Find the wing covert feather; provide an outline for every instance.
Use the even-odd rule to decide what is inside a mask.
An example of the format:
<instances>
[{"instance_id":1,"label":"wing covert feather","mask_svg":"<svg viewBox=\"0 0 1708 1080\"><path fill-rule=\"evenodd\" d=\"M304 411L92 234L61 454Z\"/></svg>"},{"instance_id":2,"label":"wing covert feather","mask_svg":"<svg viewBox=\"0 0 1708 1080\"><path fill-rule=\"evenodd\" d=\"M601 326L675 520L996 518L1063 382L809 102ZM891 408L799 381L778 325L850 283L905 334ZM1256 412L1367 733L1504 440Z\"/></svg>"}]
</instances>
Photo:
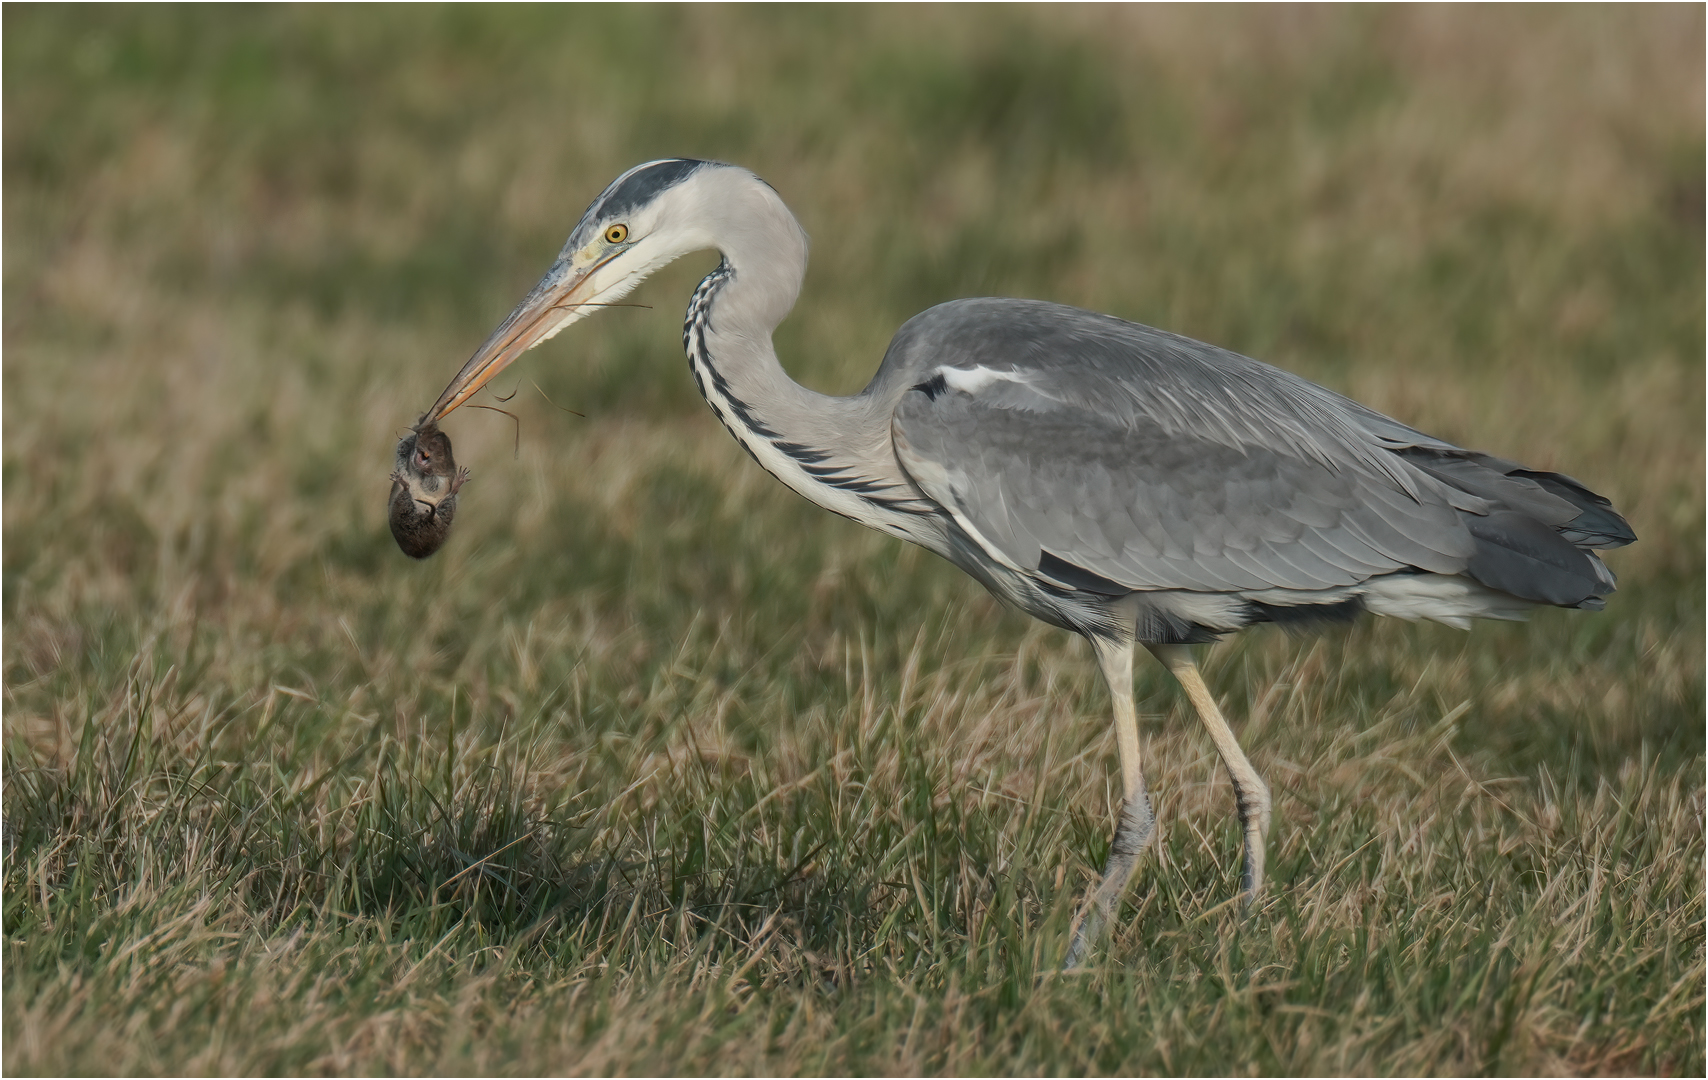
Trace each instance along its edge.
<instances>
[{"instance_id":1,"label":"wing covert feather","mask_svg":"<svg viewBox=\"0 0 1708 1080\"><path fill-rule=\"evenodd\" d=\"M1333 589L1411 567L1440 574L1460 574L1521 599L1569 605L1613 590L1612 574L1586 548L1616 548L1636 538L1609 502L1566 475L1535 471L1437 439L1285 371L1207 344L1105 315L1037 301L979 297L942 304L911 319L897 334L864 397L884 405L897 458L915 483L950 514L976 546L1010 569L1077 588L1234 592Z\"/></svg>"},{"instance_id":2,"label":"wing covert feather","mask_svg":"<svg viewBox=\"0 0 1708 1080\"><path fill-rule=\"evenodd\" d=\"M1201 434L1162 430L1138 416L1123 424L1034 391L1022 378L992 384L992 394L947 388L904 393L891 426L899 458L911 476L999 561L1036 575L1046 553L1129 589L1178 589L1221 592L1276 589L1317 590L1348 585L1411 565L1447 574L1463 570L1472 545L1452 505L1400 492L1389 477L1349 461L1341 469L1282 450L1220 442Z\"/></svg>"}]
</instances>

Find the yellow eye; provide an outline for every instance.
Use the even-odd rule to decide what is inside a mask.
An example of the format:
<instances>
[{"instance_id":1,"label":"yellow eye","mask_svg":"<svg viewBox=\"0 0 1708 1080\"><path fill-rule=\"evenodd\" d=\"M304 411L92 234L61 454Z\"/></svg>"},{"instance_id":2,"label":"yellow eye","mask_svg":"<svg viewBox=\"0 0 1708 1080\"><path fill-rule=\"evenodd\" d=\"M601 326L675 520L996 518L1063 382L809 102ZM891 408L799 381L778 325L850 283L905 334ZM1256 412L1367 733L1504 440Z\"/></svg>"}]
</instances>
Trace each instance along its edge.
<instances>
[{"instance_id":1,"label":"yellow eye","mask_svg":"<svg viewBox=\"0 0 1708 1080\"><path fill-rule=\"evenodd\" d=\"M622 224L614 224L605 231L604 237L608 243L615 244L623 243L626 239L628 235L628 230L626 226Z\"/></svg>"}]
</instances>

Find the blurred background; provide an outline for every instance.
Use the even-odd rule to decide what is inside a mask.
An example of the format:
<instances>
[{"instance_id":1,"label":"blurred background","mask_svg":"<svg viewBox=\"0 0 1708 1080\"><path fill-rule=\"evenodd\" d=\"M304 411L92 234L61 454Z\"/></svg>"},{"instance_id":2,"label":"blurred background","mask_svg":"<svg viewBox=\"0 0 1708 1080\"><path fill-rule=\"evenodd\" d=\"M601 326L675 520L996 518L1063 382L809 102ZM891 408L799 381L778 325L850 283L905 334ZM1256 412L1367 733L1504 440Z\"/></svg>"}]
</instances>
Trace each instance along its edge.
<instances>
[{"instance_id":1,"label":"blurred background","mask_svg":"<svg viewBox=\"0 0 1708 1080\"><path fill-rule=\"evenodd\" d=\"M704 156L749 165L781 190L814 239L814 258L797 312L779 332L779 350L799 380L830 393L858 390L901 321L936 302L980 293L1039 297L1110 312L1270 360L1446 438L1579 476L1628 511L1644 543L1615 557L1627 577L1692 581L1700 575L1702 165L1699 14L1688 7L1565 11L1113 8L621 8L21 8L7 15L5 479L8 616L144 597L201 604L239 579L276 591L353 575L405 585L435 572L394 558L381 516L392 442L544 269L588 200L629 164L661 156ZM659 452L745 490L744 469L681 372L679 313L710 254L647 288L648 311L613 311L530 357L503 389L530 379L584 422L520 394L522 452L510 457L511 424L492 414L460 414L452 434L479 478L443 565L521 557L488 596L533 594L540 562L563 562L564 503L611 492L599 450L622 424L652 429L620 437L630 468ZM753 497L788 514L786 492Z\"/></svg>"},{"instance_id":2,"label":"blurred background","mask_svg":"<svg viewBox=\"0 0 1708 1080\"><path fill-rule=\"evenodd\" d=\"M1082 814L1087 851L1105 834L1105 768L1114 759L1095 675L1076 643L1005 611L935 558L808 506L751 464L697 397L685 369L679 323L691 289L716 256L689 257L630 297L651 307L607 311L531 353L494 384L518 419L463 409L447 425L473 477L440 555L416 564L387 535L384 508L395 441L548 265L589 200L628 166L662 156L708 157L746 165L777 187L814 241L806 289L777 336L779 353L797 380L824 392L856 392L875 368L891 333L931 304L981 294L1037 297L1105 311L1273 362L1428 432L1541 469L1564 471L1614 500L1641 542L1610 555L1622 585L1603 615L1549 613L1470 635L1392 623L1331 634L1317 647L1371 681L1336 690L1350 710L1396 700L1474 701L1454 749L1489 774L1591 781L1638 759L1696 775L1699 817L1703 661L1703 9L1699 6L1569 7L7 6L4 12L4 661L12 758L32 769L70 770L90 717L115 715L139 668L176 673L176 715L217 714L283 775L376 729L426 735L530 715L556 733L565 776L596 750L612 792L700 717L702 751L732 768L804 773L781 745L834 737L854 655L873 672L997 659L944 677L970 681L1008 668L1044 687L1032 718L1061 715L1061 738L1101 754L1060 795ZM1277 633L1219 647L1211 654L1237 716L1302 646ZM1147 672L1141 708L1166 715L1169 685ZM1174 759L1213 775L1189 730ZM8 783L8 822L31 818Z\"/></svg>"},{"instance_id":3,"label":"blurred background","mask_svg":"<svg viewBox=\"0 0 1708 1080\"><path fill-rule=\"evenodd\" d=\"M1662 637L1700 633L1703 534L1701 13L1692 8L829 8L826 7L23 8L6 13L4 576L9 665L111 639L118 655L153 622L211 625L285 661L344 644L338 618L375 635L415 679L448 678L499 624L580 617L577 635L670 634L700 608L790 626L898 635L952 597L995 619L980 590L938 562L820 513L753 469L700 403L679 351L680 310L713 254L672 266L634 300L538 350L499 384L521 428L497 414L464 410L449 429L475 477L448 550L424 566L398 557L382 516L393 443L549 263L587 202L628 165L664 155L701 156L745 164L777 186L814 239L814 257L797 311L778 331L779 352L798 380L829 393L859 390L898 324L933 303L980 293L1047 298L1164 327L1279 364L1448 440L1579 477L1626 512L1643 542L1612 557L1625 587L1599 628L1654 617Z\"/></svg>"}]
</instances>

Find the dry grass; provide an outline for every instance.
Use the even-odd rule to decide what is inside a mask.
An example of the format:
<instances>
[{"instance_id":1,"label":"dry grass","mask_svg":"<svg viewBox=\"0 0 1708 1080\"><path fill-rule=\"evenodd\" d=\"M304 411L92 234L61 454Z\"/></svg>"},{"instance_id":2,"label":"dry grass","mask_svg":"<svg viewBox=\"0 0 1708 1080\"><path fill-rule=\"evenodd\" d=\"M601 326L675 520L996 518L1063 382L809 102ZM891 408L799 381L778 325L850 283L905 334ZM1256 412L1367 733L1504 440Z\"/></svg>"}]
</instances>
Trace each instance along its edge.
<instances>
[{"instance_id":1,"label":"dry grass","mask_svg":"<svg viewBox=\"0 0 1708 1080\"><path fill-rule=\"evenodd\" d=\"M1700 1073L1703 1067L1702 20L1700 9L103 9L7 8L5 16L5 1069L10 1073L1470 1073ZM545 265L584 202L624 166L674 152L748 163L782 190L816 242L805 295L778 342L798 378L824 390L857 389L901 320L934 301L982 293L1045 296L1165 326L1278 362L1444 437L1576 475L1616 500L1643 539L1611 557L1623 585L1606 611L1472 631L1373 623L1307 640L1258 632L1208 651L1208 673L1277 796L1272 898L1249 920L1230 911L1238 851L1225 778L1164 676L1140 673L1150 771L1166 830L1096 971L1055 975L1074 901L1104 852L1114 799L1107 704L1081 644L1007 613L943 564L805 505L752 466L709 417L680 368L678 309L705 263L673 267L637 297L656 309L602 315L523 364L519 451L501 417L459 413L453 437L475 473L452 544L421 566L396 554L381 519L392 440Z\"/></svg>"}]
</instances>

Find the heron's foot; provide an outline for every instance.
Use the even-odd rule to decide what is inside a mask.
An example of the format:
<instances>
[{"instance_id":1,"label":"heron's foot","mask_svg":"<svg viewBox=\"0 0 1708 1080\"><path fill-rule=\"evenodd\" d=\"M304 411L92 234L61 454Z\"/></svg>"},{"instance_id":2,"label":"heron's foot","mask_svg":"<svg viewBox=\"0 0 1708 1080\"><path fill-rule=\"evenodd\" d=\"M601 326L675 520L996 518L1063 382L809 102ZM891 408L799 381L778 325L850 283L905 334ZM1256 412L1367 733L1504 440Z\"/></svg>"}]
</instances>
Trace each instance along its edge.
<instances>
[{"instance_id":1,"label":"heron's foot","mask_svg":"<svg viewBox=\"0 0 1708 1080\"><path fill-rule=\"evenodd\" d=\"M1147 793L1142 788L1124 801L1121 815L1100 882L1087 909L1076 928L1064 961L1063 970L1070 970L1079 966L1094 943L1100 941L1108 925L1114 918L1140 856L1149 845L1155 830L1155 819Z\"/></svg>"},{"instance_id":2,"label":"heron's foot","mask_svg":"<svg viewBox=\"0 0 1708 1080\"><path fill-rule=\"evenodd\" d=\"M1070 946L1063 963L1063 971L1070 971L1079 967L1089 948L1089 942L1101 937L1105 922L1104 913L1095 907L1081 919L1076 927Z\"/></svg>"},{"instance_id":3,"label":"heron's foot","mask_svg":"<svg viewBox=\"0 0 1708 1080\"><path fill-rule=\"evenodd\" d=\"M1248 909L1263 889L1265 870L1265 855L1261 839L1255 845L1248 834L1244 853L1241 883L1242 905Z\"/></svg>"},{"instance_id":4,"label":"heron's foot","mask_svg":"<svg viewBox=\"0 0 1708 1080\"><path fill-rule=\"evenodd\" d=\"M1266 787L1259 786L1256 791L1243 791L1239 793L1240 815L1244 833L1244 847L1241 883L1242 907L1248 910L1263 889L1265 881L1266 838L1271 819L1269 794Z\"/></svg>"},{"instance_id":5,"label":"heron's foot","mask_svg":"<svg viewBox=\"0 0 1708 1080\"><path fill-rule=\"evenodd\" d=\"M1063 963L1063 970L1071 970L1080 966L1093 945L1102 940L1109 924L1115 916L1120 895L1137 859L1128 858L1118 863L1112 854L1102 878L1075 930ZM1121 885L1111 887L1117 880Z\"/></svg>"}]
</instances>

